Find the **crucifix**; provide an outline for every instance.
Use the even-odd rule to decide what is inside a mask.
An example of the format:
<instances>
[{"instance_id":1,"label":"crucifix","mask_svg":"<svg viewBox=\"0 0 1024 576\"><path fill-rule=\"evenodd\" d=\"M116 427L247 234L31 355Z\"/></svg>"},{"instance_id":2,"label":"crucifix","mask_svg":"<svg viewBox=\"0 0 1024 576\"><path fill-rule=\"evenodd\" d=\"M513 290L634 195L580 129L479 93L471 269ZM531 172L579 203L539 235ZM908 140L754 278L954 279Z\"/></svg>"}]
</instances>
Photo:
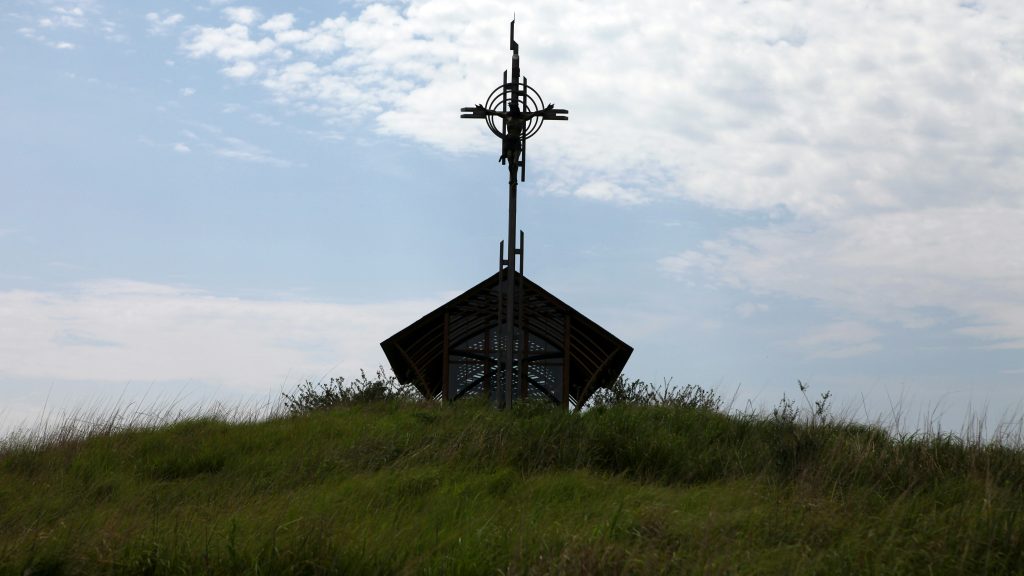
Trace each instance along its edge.
<instances>
[{"instance_id":1,"label":"crucifix","mask_svg":"<svg viewBox=\"0 0 1024 576\"><path fill-rule=\"evenodd\" d=\"M514 38L514 19L510 25L510 49L512 53L512 76L505 71L502 84L489 95L485 105L461 108L461 118L479 118L485 120L490 131L502 140L501 164L509 166L509 200L508 243L501 242L499 261L499 331L504 353L504 387L495 398L498 408L511 407L513 386L522 363L516 358L514 317L517 297L515 286L515 257L519 255L519 275L523 274L523 241L516 245L516 202L518 181L525 181L526 167L526 140L536 134L545 120L567 120L568 110L554 108L553 104L545 105L538 92L528 85L526 78L520 76L518 45ZM527 350L520 350L520 357L525 357ZM500 322L504 313L504 323Z\"/></svg>"}]
</instances>

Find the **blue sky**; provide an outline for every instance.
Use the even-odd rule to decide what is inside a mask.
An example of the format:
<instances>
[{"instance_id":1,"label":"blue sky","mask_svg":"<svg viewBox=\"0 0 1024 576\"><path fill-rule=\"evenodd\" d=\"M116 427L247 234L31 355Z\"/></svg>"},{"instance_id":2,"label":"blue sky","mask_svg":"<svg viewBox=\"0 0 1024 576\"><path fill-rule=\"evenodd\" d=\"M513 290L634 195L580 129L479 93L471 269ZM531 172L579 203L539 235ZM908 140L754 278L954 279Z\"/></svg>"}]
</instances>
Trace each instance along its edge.
<instances>
[{"instance_id":1,"label":"blue sky","mask_svg":"<svg viewBox=\"0 0 1024 576\"><path fill-rule=\"evenodd\" d=\"M713 386L742 405L772 406L801 379L859 417L874 418L900 403L910 420L922 415L958 429L969 406L997 421L1019 409L1024 372L1024 103L1024 8L1013 2L717 2L552 0L515 5L524 73L547 100L570 110L570 122L548 125L530 142L528 179L521 189L519 221L527 236L527 275L636 348L625 372L632 377ZM82 406L140 397L232 402L244 397L272 397L306 379L353 375L385 362L377 343L495 271L497 243L504 237L506 194L498 143L480 123L458 119L458 108L483 101L508 65L508 3L486 1L306 2L300 7L243 1L150 2L12 0L0 9L0 364L0 417L9 425L55 406Z\"/></svg>"}]
</instances>

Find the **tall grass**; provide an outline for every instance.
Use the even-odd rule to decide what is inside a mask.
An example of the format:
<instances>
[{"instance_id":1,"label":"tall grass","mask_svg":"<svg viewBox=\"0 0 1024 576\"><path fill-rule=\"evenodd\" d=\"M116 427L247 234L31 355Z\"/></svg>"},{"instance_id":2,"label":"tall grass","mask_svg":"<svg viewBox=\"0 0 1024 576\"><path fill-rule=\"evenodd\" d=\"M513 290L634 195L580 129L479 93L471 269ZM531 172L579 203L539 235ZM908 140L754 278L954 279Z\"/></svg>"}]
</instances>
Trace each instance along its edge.
<instances>
[{"instance_id":1,"label":"tall grass","mask_svg":"<svg viewBox=\"0 0 1024 576\"><path fill-rule=\"evenodd\" d=\"M158 428L195 420L213 420L234 423L250 423L268 420L286 414L287 408L277 399L269 399L262 401L242 401L231 404L195 402L185 403L180 397L165 401L157 398L150 401L145 400L124 402L118 400L112 404L99 406L81 406L54 410L44 407L35 420L14 427L0 437L0 454L17 449L39 450L83 441L94 437L107 436L124 432Z\"/></svg>"},{"instance_id":2,"label":"tall grass","mask_svg":"<svg viewBox=\"0 0 1024 576\"><path fill-rule=\"evenodd\" d=\"M990 443L977 436L904 434L832 416L824 395L782 401L775 411L727 414L718 395L695 389L669 391L622 380L613 397L579 413L564 413L545 404L524 402L503 413L472 400L447 406L396 396L372 399L350 396L330 405L238 413L165 412L164 420L102 419L101 426L7 442L0 450L0 573L437 573L452 574L509 573L1024 573L1024 453L1011 437Z\"/></svg>"}]
</instances>

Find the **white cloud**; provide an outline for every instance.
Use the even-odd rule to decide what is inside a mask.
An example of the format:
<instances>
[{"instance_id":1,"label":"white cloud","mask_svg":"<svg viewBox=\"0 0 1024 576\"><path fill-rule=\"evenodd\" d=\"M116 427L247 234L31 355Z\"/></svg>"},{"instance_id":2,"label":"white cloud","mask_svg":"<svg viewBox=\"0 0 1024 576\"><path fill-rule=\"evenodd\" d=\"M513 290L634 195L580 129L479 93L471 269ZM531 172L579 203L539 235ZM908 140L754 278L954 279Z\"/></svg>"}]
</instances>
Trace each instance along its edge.
<instances>
[{"instance_id":1,"label":"white cloud","mask_svg":"<svg viewBox=\"0 0 1024 576\"><path fill-rule=\"evenodd\" d=\"M1020 104L1024 98L1024 7L998 1L970 7L924 0L858 3L841 2L680 3L664 0L533 1L516 6L523 72L546 98L571 110L569 123L550 123L530 145L530 170L541 191L621 204L683 199L716 209L772 214L788 224L739 231L661 261L664 268L687 280L710 279L750 291L814 299L871 319L913 325L936 321L929 308L954 313L969 326L962 331L1002 346L1024 345L1024 290L1010 247L1022 245L1020 182L1024 181L1024 132ZM336 127L371 118L379 131L451 151L496 154L498 145L481 122L458 119L458 108L484 101L508 65L507 22L497 17L507 6L496 0L413 0L396 5L370 4L360 11L298 26L291 14L276 14L256 29L256 18L228 15L230 23L193 30L182 45L193 58L214 57L226 63L225 74L253 79L285 108L323 117ZM978 239L977 230L999 239Z\"/></svg>"},{"instance_id":2,"label":"white cloud","mask_svg":"<svg viewBox=\"0 0 1024 576\"><path fill-rule=\"evenodd\" d=\"M1024 260L1018 254L1024 235L1024 209L987 204L965 208L935 208L879 214L813 224L800 222L763 229L745 229L732 232L724 239L705 242L699 250L689 250L661 261L662 270L688 281L709 281L759 294L778 295L813 300L850 314L914 328L930 326L952 312L966 325L958 332L987 340L997 347L1024 348Z\"/></svg>"},{"instance_id":3,"label":"white cloud","mask_svg":"<svg viewBox=\"0 0 1024 576\"><path fill-rule=\"evenodd\" d=\"M196 93L195 89L190 87L186 87L181 89L180 88L179 92L182 96L186 97L190 97Z\"/></svg>"},{"instance_id":4,"label":"white cloud","mask_svg":"<svg viewBox=\"0 0 1024 576\"><path fill-rule=\"evenodd\" d=\"M177 152L182 153L187 153L191 152L190 147L183 143L174 143L173 149Z\"/></svg>"},{"instance_id":5,"label":"white cloud","mask_svg":"<svg viewBox=\"0 0 1024 576\"><path fill-rule=\"evenodd\" d=\"M152 34L165 34L171 29L184 20L184 16L180 13L176 13L164 16L156 12L149 12L144 16L149 24L148 30Z\"/></svg>"},{"instance_id":6,"label":"white cloud","mask_svg":"<svg viewBox=\"0 0 1024 576\"><path fill-rule=\"evenodd\" d=\"M638 204L643 203L647 200L640 191L632 190L627 190L615 183L604 181L590 181L578 188L574 193L576 197L613 202L621 204Z\"/></svg>"},{"instance_id":7,"label":"white cloud","mask_svg":"<svg viewBox=\"0 0 1024 576\"><path fill-rule=\"evenodd\" d=\"M65 41L54 41L50 40L44 35L39 33L36 29L29 27L22 27L17 30L18 33L24 37L44 44L52 48L60 50L68 50L75 49L76 45L73 43Z\"/></svg>"},{"instance_id":8,"label":"white cloud","mask_svg":"<svg viewBox=\"0 0 1024 576\"><path fill-rule=\"evenodd\" d=\"M80 44L64 38L53 38L57 36L72 34L76 40L90 34L98 34L108 41L121 43L127 41L128 37L119 31L117 23L102 16L102 11L94 0L67 0L55 2L31 2L22 4L38 9L36 14L9 14L19 20L36 22L34 27L22 27L17 31L22 35L59 50L67 50L77 48Z\"/></svg>"},{"instance_id":9,"label":"white cloud","mask_svg":"<svg viewBox=\"0 0 1024 576\"><path fill-rule=\"evenodd\" d=\"M781 206L798 215L835 215L867 208L898 208L923 200L955 203L963 194L985 198L1010 196L1024 175L1024 131L1016 104L1024 97L1024 63L1017 31L1024 26L1024 10L994 3L979 11L919 0L897 5L824 2L798 7L785 2L680 4L666 0L650 0L629 5L610 0L596 3L536 2L517 7L524 72L545 96L570 109L571 122L545 129L532 162L534 169L559 168L543 185L550 191L628 202L660 197L684 197L715 207L750 210ZM453 150L489 150L495 146L482 127L459 119L453 109L484 99L508 63L505 22L492 17L505 6L498 1L415 0L399 8L373 3L353 19L338 16L298 30L290 13L271 17L251 40L246 8L228 14L235 22L223 28L205 28L186 44L192 55L251 61L268 80L263 84L283 104L333 118L374 115L381 130ZM302 75L290 74L296 64L313 67ZM564 23L572 22L573 34L564 34Z\"/></svg>"},{"instance_id":10,"label":"white cloud","mask_svg":"<svg viewBox=\"0 0 1024 576\"><path fill-rule=\"evenodd\" d=\"M269 19L259 27L262 30L266 30L271 32L280 33L292 28L295 21L294 15L290 13L286 13L282 14L276 15Z\"/></svg>"},{"instance_id":11,"label":"white cloud","mask_svg":"<svg viewBox=\"0 0 1024 576\"><path fill-rule=\"evenodd\" d=\"M276 157L270 152L258 146L236 137L221 136L221 145L214 150L214 153L220 156L237 160L254 163L267 164L281 168L285 168L293 166L293 162Z\"/></svg>"},{"instance_id":12,"label":"white cloud","mask_svg":"<svg viewBox=\"0 0 1024 576\"><path fill-rule=\"evenodd\" d=\"M45 27L83 28L87 22L85 11L81 5L70 5L68 6L56 6L51 8L51 16L40 19L39 25Z\"/></svg>"},{"instance_id":13,"label":"white cloud","mask_svg":"<svg viewBox=\"0 0 1024 576\"><path fill-rule=\"evenodd\" d=\"M253 63L249 61L240 61L230 66L222 69L222 72L226 75L233 78L247 78L256 74L258 70L257 66Z\"/></svg>"},{"instance_id":14,"label":"white cloud","mask_svg":"<svg viewBox=\"0 0 1024 576\"><path fill-rule=\"evenodd\" d=\"M419 316L435 302L405 301L360 305L232 298L179 287L124 281L107 281L85 284L70 292L0 291L0 307L6 319L0 325L0 382L15 382L20 379L121 382L193 381L240 390L263 391L296 375L351 374L384 360L377 343Z\"/></svg>"},{"instance_id":15,"label":"white cloud","mask_svg":"<svg viewBox=\"0 0 1024 576\"><path fill-rule=\"evenodd\" d=\"M230 20L235 23L247 26L253 24L259 17L259 12L251 7L231 7L223 9L224 15Z\"/></svg>"},{"instance_id":16,"label":"white cloud","mask_svg":"<svg viewBox=\"0 0 1024 576\"><path fill-rule=\"evenodd\" d=\"M118 26L114 21L103 19L99 23L99 29L107 40L112 42L123 43L128 41L128 37L124 34L118 31Z\"/></svg>"},{"instance_id":17,"label":"white cloud","mask_svg":"<svg viewBox=\"0 0 1024 576\"><path fill-rule=\"evenodd\" d=\"M196 58L208 55L213 55L222 60L229 61L251 59L271 52L276 45L272 39L266 38L256 41L250 40L248 28L244 24L235 23L226 28L199 28L184 44L185 49L191 57Z\"/></svg>"}]
</instances>

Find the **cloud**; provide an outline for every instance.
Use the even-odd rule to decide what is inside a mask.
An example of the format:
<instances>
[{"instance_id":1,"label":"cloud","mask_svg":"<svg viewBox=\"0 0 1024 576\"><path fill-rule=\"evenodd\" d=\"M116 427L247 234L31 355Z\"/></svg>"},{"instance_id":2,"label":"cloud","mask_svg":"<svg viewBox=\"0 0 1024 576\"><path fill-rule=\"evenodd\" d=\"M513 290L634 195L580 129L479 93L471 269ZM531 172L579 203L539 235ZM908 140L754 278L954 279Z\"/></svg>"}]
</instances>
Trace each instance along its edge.
<instances>
[{"instance_id":1,"label":"cloud","mask_svg":"<svg viewBox=\"0 0 1024 576\"><path fill-rule=\"evenodd\" d=\"M836 310L878 322L896 323L912 329L933 326L951 313L963 324L957 332L989 341L993 347L1024 348L1024 261L1018 255L1024 223L1024 209L991 204L962 208L935 208L878 214L820 223L797 222L766 228L750 228L732 231L725 238L705 242L696 250L688 250L660 260L662 270L682 280L730 286L752 293L817 301Z\"/></svg>"},{"instance_id":2,"label":"cloud","mask_svg":"<svg viewBox=\"0 0 1024 576\"><path fill-rule=\"evenodd\" d=\"M260 147L239 138L227 136L221 136L221 146L214 150L214 154L224 157L247 162L266 164L278 167L285 168L293 166L292 162L277 157L268 151Z\"/></svg>"},{"instance_id":3,"label":"cloud","mask_svg":"<svg viewBox=\"0 0 1024 576\"><path fill-rule=\"evenodd\" d=\"M236 23L226 28L199 28L184 46L187 53L194 58L213 55L222 60L231 61L249 59L269 53L275 46L274 41L268 38L264 38L258 41L254 41L249 38L248 28L242 24Z\"/></svg>"},{"instance_id":4,"label":"cloud","mask_svg":"<svg viewBox=\"0 0 1024 576\"><path fill-rule=\"evenodd\" d=\"M235 23L248 26L254 23L259 17L259 12L253 8L247 7L231 7L223 9L224 15L230 20Z\"/></svg>"},{"instance_id":5,"label":"cloud","mask_svg":"<svg viewBox=\"0 0 1024 576\"><path fill-rule=\"evenodd\" d=\"M679 196L718 208L749 210L783 208L800 215L836 215L868 208L899 208L926 198L939 203L957 202L965 194L983 198L1006 197L1024 176L1024 133L1016 106L1024 92L1024 64L1017 32L1024 24L1024 11L997 4L973 10L921 1L905 5L822 2L802 7L776 2L745 4L714 3L687 5L651 0L626 9L622 2L527 4L517 9L524 71L545 96L570 109L571 122L544 130L543 151L530 159L536 169L549 171L546 190L620 202ZM505 8L497 1L415 0L399 7L372 3L354 18L331 18L297 29L292 14L276 14L256 30L248 27L257 17L241 8L228 13L229 26L203 28L184 43L191 56L248 62L245 77L263 76L263 85L280 103L334 119L374 117L380 131L459 151L492 149L495 143L478 124L457 119L457 108L484 99L508 63L505 23L492 16Z\"/></svg>"},{"instance_id":6,"label":"cloud","mask_svg":"<svg viewBox=\"0 0 1024 576\"><path fill-rule=\"evenodd\" d=\"M180 88L179 92L182 96L186 97L190 97L196 93L195 89L190 87L186 87L181 89Z\"/></svg>"},{"instance_id":7,"label":"cloud","mask_svg":"<svg viewBox=\"0 0 1024 576\"><path fill-rule=\"evenodd\" d=\"M131 382L192 381L244 391L263 391L290 376L316 378L325 373L350 375L384 360L377 343L418 316L436 302L406 301L359 305L280 300L256 300L213 295L200 290L119 280L86 283L68 292L24 291L0 291L0 309L5 310L5 320L0 326L0 383L24 380Z\"/></svg>"},{"instance_id":8,"label":"cloud","mask_svg":"<svg viewBox=\"0 0 1024 576\"><path fill-rule=\"evenodd\" d=\"M190 147L183 143L179 142L180 143L175 143L173 147L174 151L181 153L187 153L191 152Z\"/></svg>"},{"instance_id":9,"label":"cloud","mask_svg":"<svg viewBox=\"0 0 1024 576\"><path fill-rule=\"evenodd\" d=\"M951 313L965 325L956 329L999 347L1024 344L1024 286L1009 247L1021 245L1021 183L1024 179L1024 127L1019 106L1024 99L1024 10L1012 3L844 2L677 3L666 0L572 2L536 0L516 6L523 72L546 99L570 110L569 123L550 123L530 145L530 170L540 191L623 205L682 200L718 210L766 215L773 225L737 230L662 259L661 268L686 281L729 284L749 292L744 299L766 294L815 300L869 321L921 327ZM221 60L225 74L247 81L287 109L321 117L332 126L345 127L371 120L380 134L412 140L450 152L496 154L498 145L481 122L458 119L458 108L484 101L508 65L507 22L495 16L508 8L496 0L414 0L395 4L377 3L301 25L287 12L263 21L226 12L227 21L191 30L181 44L190 57Z\"/></svg>"},{"instance_id":10,"label":"cloud","mask_svg":"<svg viewBox=\"0 0 1024 576\"><path fill-rule=\"evenodd\" d=\"M281 33L292 28L295 21L294 15L290 13L285 13L274 16L269 19L259 27L260 29L276 33Z\"/></svg>"},{"instance_id":11,"label":"cloud","mask_svg":"<svg viewBox=\"0 0 1024 576\"><path fill-rule=\"evenodd\" d=\"M262 125L269 126L278 126L282 123L271 116L261 113L255 112L249 114L249 118L258 123Z\"/></svg>"},{"instance_id":12,"label":"cloud","mask_svg":"<svg viewBox=\"0 0 1024 576\"><path fill-rule=\"evenodd\" d=\"M591 181L579 187L574 193L576 197L613 202L621 204L640 204L647 201L642 192L635 190L628 190L612 182L600 181Z\"/></svg>"},{"instance_id":13,"label":"cloud","mask_svg":"<svg viewBox=\"0 0 1024 576\"><path fill-rule=\"evenodd\" d=\"M102 9L92 0L68 0L56 2L37 2L21 3L31 8L36 8L35 13L14 13L8 14L19 20L35 22L33 26L25 26L17 29L21 35L59 50L68 50L77 48L81 43L58 37L72 35L78 40L90 34L98 34L108 41L122 43L129 39L120 31L116 22L102 17Z\"/></svg>"},{"instance_id":14,"label":"cloud","mask_svg":"<svg viewBox=\"0 0 1024 576\"><path fill-rule=\"evenodd\" d=\"M861 356L879 350L881 347L877 340L880 335L879 331L862 323L854 321L840 321L820 327L791 343L798 349L816 358L830 358L835 359Z\"/></svg>"},{"instance_id":15,"label":"cloud","mask_svg":"<svg viewBox=\"0 0 1024 576\"><path fill-rule=\"evenodd\" d=\"M241 79L242 78L247 78L254 75L258 70L257 66L252 62L248 61L241 61L222 69L222 72L229 77Z\"/></svg>"},{"instance_id":16,"label":"cloud","mask_svg":"<svg viewBox=\"0 0 1024 576\"><path fill-rule=\"evenodd\" d=\"M39 33L35 28L27 27L22 27L17 30L18 33L24 37L44 44L52 48L60 50L68 50L75 49L77 46L73 43L65 41L53 41L49 39L44 35Z\"/></svg>"},{"instance_id":17,"label":"cloud","mask_svg":"<svg viewBox=\"0 0 1024 576\"><path fill-rule=\"evenodd\" d=\"M87 22L85 11L81 5L72 5L63 6L55 6L50 9L50 15L39 20L39 26L47 28L81 28L85 26Z\"/></svg>"},{"instance_id":18,"label":"cloud","mask_svg":"<svg viewBox=\"0 0 1024 576\"><path fill-rule=\"evenodd\" d=\"M160 35L165 34L184 20L184 16L178 13L162 16L156 12L150 12L145 15L145 18L149 24L148 30L151 34Z\"/></svg>"}]
</instances>

